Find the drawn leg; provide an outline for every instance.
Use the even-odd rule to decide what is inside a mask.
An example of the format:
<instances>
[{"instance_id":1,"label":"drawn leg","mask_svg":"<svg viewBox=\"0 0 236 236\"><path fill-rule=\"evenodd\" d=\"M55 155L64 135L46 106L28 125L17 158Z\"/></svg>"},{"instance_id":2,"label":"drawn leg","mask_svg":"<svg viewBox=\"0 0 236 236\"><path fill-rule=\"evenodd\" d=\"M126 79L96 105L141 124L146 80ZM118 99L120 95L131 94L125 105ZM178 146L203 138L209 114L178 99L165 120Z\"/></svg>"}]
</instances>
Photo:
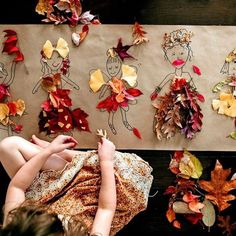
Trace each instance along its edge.
<instances>
[{"instance_id":1,"label":"drawn leg","mask_svg":"<svg viewBox=\"0 0 236 236\"><path fill-rule=\"evenodd\" d=\"M108 123L111 130L114 135L118 134L117 133L117 132L114 126L114 120L113 122L115 112L109 112Z\"/></svg>"},{"instance_id":2,"label":"drawn leg","mask_svg":"<svg viewBox=\"0 0 236 236\"><path fill-rule=\"evenodd\" d=\"M122 117L122 121L124 125L128 130L132 131L133 129L133 128L129 123L127 119L126 112L127 114L128 108L126 110L122 108L120 108L121 113Z\"/></svg>"}]
</instances>

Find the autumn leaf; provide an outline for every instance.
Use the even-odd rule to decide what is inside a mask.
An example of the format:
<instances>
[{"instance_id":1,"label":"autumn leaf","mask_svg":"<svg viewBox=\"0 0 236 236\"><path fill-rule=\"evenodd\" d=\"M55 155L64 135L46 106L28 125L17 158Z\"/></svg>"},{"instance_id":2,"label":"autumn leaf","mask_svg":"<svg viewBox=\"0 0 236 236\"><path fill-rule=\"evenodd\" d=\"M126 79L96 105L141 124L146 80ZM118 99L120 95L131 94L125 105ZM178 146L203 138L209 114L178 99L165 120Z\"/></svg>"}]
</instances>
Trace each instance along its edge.
<instances>
[{"instance_id":1,"label":"autumn leaf","mask_svg":"<svg viewBox=\"0 0 236 236\"><path fill-rule=\"evenodd\" d=\"M146 36L145 38L145 34L148 34L143 30L143 26L142 26L137 22L136 21L133 27L133 35L134 39L133 41L133 45L137 45L141 44L145 42L148 42L149 40Z\"/></svg>"},{"instance_id":2,"label":"autumn leaf","mask_svg":"<svg viewBox=\"0 0 236 236\"><path fill-rule=\"evenodd\" d=\"M176 219L176 215L172 208L170 207L169 207L166 213L166 217L169 222L171 223Z\"/></svg>"},{"instance_id":3,"label":"autumn leaf","mask_svg":"<svg viewBox=\"0 0 236 236\"><path fill-rule=\"evenodd\" d=\"M201 72L200 68L196 67L198 66L193 65L193 69L194 73L198 74L196 75L201 75Z\"/></svg>"},{"instance_id":4,"label":"autumn leaf","mask_svg":"<svg viewBox=\"0 0 236 236\"><path fill-rule=\"evenodd\" d=\"M137 138L142 139L140 131L136 128L133 128L133 133Z\"/></svg>"},{"instance_id":5,"label":"autumn leaf","mask_svg":"<svg viewBox=\"0 0 236 236\"><path fill-rule=\"evenodd\" d=\"M123 62L125 58L133 58L134 60L134 57L127 53L128 49L133 45L124 45L123 47L122 40L120 37L118 41L117 47L113 47L113 49L118 55Z\"/></svg>"},{"instance_id":6,"label":"autumn leaf","mask_svg":"<svg viewBox=\"0 0 236 236\"><path fill-rule=\"evenodd\" d=\"M230 216L225 216L227 217L222 216L218 216L218 222L219 220L218 226L224 230L223 233L224 234L227 236L231 236L235 235L233 233L233 231L236 231L236 222L232 223L231 224L231 220Z\"/></svg>"},{"instance_id":7,"label":"autumn leaf","mask_svg":"<svg viewBox=\"0 0 236 236\"><path fill-rule=\"evenodd\" d=\"M218 160L216 162L215 168L211 173L211 181L200 180L199 183L201 188L209 193L204 196L218 207L219 211L222 211L229 207L231 204L228 203L228 201L232 201L236 198L234 195L230 194L229 195L229 191L236 189L236 179L227 181L227 179L231 173L231 169L226 169L224 170L222 166Z\"/></svg>"}]
</instances>

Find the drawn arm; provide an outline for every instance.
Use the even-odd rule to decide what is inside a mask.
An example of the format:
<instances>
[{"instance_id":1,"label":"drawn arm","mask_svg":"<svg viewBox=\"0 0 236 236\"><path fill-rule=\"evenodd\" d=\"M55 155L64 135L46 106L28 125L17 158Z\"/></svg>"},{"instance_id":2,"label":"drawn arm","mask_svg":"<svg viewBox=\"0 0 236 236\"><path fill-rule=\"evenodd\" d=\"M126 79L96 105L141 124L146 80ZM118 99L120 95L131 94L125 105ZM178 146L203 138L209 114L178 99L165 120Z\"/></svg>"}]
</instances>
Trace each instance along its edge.
<instances>
[{"instance_id":1,"label":"drawn arm","mask_svg":"<svg viewBox=\"0 0 236 236\"><path fill-rule=\"evenodd\" d=\"M14 82L15 74L16 66L16 62L12 62L11 69L10 77L7 81L7 78L2 82L7 85L8 86L9 86Z\"/></svg>"},{"instance_id":2,"label":"drawn arm","mask_svg":"<svg viewBox=\"0 0 236 236\"><path fill-rule=\"evenodd\" d=\"M33 89L32 92L32 94L35 94L38 90L41 84L42 79L40 79L36 84Z\"/></svg>"},{"instance_id":3,"label":"drawn arm","mask_svg":"<svg viewBox=\"0 0 236 236\"><path fill-rule=\"evenodd\" d=\"M62 76L62 80L67 84L68 84L74 88L74 89L79 90L80 88L78 84L77 84L73 81L67 77L66 76Z\"/></svg>"}]
</instances>

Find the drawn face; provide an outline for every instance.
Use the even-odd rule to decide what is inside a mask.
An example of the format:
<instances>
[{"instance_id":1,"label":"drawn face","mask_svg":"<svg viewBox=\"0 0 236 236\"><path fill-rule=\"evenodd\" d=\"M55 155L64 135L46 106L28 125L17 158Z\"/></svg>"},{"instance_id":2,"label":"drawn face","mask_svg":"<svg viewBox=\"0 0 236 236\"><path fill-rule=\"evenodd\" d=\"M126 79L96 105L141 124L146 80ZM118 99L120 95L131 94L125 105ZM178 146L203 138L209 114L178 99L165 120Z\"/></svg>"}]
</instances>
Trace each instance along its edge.
<instances>
[{"instance_id":1,"label":"drawn face","mask_svg":"<svg viewBox=\"0 0 236 236\"><path fill-rule=\"evenodd\" d=\"M107 70L108 74L112 77L117 76L121 70L121 64L122 66L121 60L117 57L108 57L106 65Z\"/></svg>"},{"instance_id":2,"label":"drawn face","mask_svg":"<svg viewBox=\"0 0 236 236\"><path fill-rule=\"evenodd\" d=\"M0 83L1 83L5 80L8 75L7 71L6 70L5 68L4 70L4 66L1 62L0 65Z\"/></svg>"},{"instance_id":3,"label":"drawn face","mask_svg":"<svg viewBox=\"0 0 236 236\"><path fill-rule=\"evenodd\" d=\"M166 55L168 60L171 64L177 61L181 61L182 59L183 63L179 65L175 65L175 68L179 69L183 67L186 63L189 58L189 48L185 47L182 47L181 45L177 45L173 47L166 50Z\"/></svg>"},{"instance_id":4,"label":"drawn face","mask_svg":"<svg viewBox=\"0 0 236 236\"><path fill-rule=\"evenodd\" d=\"M233 61L229 63L229 75L236 75L236 59L233 60Z\"/></svg>"},{"instance_id":5,"label":"drawn face","mask_svg":"<svg viewBox=\"0 0 236 236\"><path fill-rule=\"evenodd\" d=\"M58 71L61 67L63 59L55 50L52 55L51 59L47 59L47 64L51 69L53 71Z\"/></svg>"}]
</instances>

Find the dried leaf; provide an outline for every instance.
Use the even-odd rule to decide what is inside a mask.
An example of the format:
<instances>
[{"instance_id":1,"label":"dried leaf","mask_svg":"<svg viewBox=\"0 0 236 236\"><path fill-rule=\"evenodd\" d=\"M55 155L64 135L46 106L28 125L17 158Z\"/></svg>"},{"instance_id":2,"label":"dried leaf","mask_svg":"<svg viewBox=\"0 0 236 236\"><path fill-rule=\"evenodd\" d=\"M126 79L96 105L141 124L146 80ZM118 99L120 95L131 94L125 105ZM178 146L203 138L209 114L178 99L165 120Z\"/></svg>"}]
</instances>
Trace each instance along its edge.
<instances>
[{"instance_id":1,"label":"dried leaf","mask_svg":"<svg viewBox=\"0 0 236 236\"><path fill-rule=\"evenodd\" d=\"M177 220L176 219L173 223L173 226L176 228L181 229L181 225L179 221Z\"/></svg>"},{"instance_id":2,"label":"dried leaf","mask_svg":"<svg viewBox=\"0 0 236 236\"><path fill-rule=\"evenodd\" d=\"M133 41L133 45L137 45L141 44L145 42L148 42L149 40L146 36L145 38L145 34L148 34L143 30L143 26L142 26L137 22L136 21L133 27L133 35L134 39Z\"/></svg>"},{"instance_id":3,"label":"dried leaf","mask_svg":"<svg viewBox=\"0 0 236 236\"><path fill-rule=\"evenodd\" d=\"M194 73L199 74L197 75L201 75L201 71L197 66L193 65L193 69Z\"/></svg>"},{"instance_id":4,"label":"dried leaf","mask_svg":"<svg viewBox=\"0 0 236 236\"><path fill-rule=\"evenodd\" d=\"M231 219L229 215L225 217L223 216L218 216L218 222L219 220L218 226L224 230L222 234L225 234L227 236L234 236L233 231L236 231L236 221L235 223L231 223Z\"/></svg>"},{"instance_id":5,"label":"dried leaf","mask_svg":"<svg viewBox=\"0 0 236 236\"><path fill-rule=\"evenodd\" d=\"M167 220L171 223L176 219L176 217L175 213L171 207L169 207L166 213Z\"/></svg>"},{"instance_id":6,"label":"dried leaf","mask_svg":"<svg viewBox=\"0 0 236 236\"><path fill-rule=\"evenodd\" d=\"M6 33L7 34L3 37L7 37L7 39L3 42L4 46L2 52L6 52L9 55L14 54L12 53L16 54L15 58L12 60L15 62L23 61L24 60L24 56L23 55L20 51L19 47L16 46L18 40L17 35L15 31L11 30L6 30L2 31Z\"/></svg>"},{"instance_id":7,"label":"dried leaf","mask_svg":"<svg viewBox=\"0 0 236 236\"><path fill-rule=\"evenodd\" d=\"M234 131L230 133L230 137L235 140L236 140L236 131Z\"/></svg>"},{"instance_id":8,"label":"dried leaf","mask_svg":"<svg viewBox=\"0 0 236 236\"><path fill-rule=\"evenodd\" d=\"M216 219L216 215L215 210L211 202L210 201L205 199L203 202L204 206L201 210L202 216L203 214L202 220L204 224L208 227L210 227L214 225Z\"/></svg>"},{"instance_id":9,"label":"dried leaf","mask_svg":"<svg viewBox=\"0 0 236 236\"><path fill-rule=\"evenodd\" d=\"M133 131L134 135L140 139L142 139L140 131L136 128L133 128Z\"/></svg>"},{"instance_id":10,"label":"dried leaf","mask_svg":"<svg viewBox=\"0 0 236 236\"><path fill-rule=\"evenodd\" d=\"M178 175L184 178L192 178L199 179L202 174L203 168L200 161L193 155L186 150L184 151L184 155L179 164L179 168L180 172Z\"/></svg>"},{"instance_id":11,"label":"dried leaf","mask_svg":"<svg viewBox=\"0 0 236 236\"><path fill-rule=\"evenodd\" d=\"M197 200L196 200L194 201L189 202L188 207L189 205L189 209L193 211L193 212L200 213L202 212L200 211L204 206L205 205Z\"/></svg>"},{"instance_id":12,"label":"dried leaf","mask_svg":"<svg viewBox=\"0 0 236 236\"><path fill-rule=\"evenodd\" d=\"M227 181L227 179L231 173L231 169L226 169L224 170L222 166L218 160L216 162L215 168L211 173L211 181L200 180L199 183L201 188L209 193L204 196L218 207L219 211L223 211L231 205L227 202L233 200L236 198L234 195L230 194L229 195L229 191L236 189L236 179L234 180Z\"/></svg>"},{"instance_id":13,"label":"dried leaf","mask_svg":"<svg viewBox=\"0 0 236 236\"><path fill-rule=\"evenodd\" d=\"M180 201L175 201L172 206L174 212L180 214L194 214L194 212L189 208L187 203Z\"/></svg>"},{"instance_id":14,"label":"dried leaf","mask_svg":"<svg viewBox=\"0 0 236 236\"><path fill-rule=\"evenodd\" d=\"M113 49L118 55L123 62L125 58L133 58L134 60L134 57L127 53L128 49L133 46L131 45L124 45L123 47L122 40L120 37L118 41L117 47L113 47Z\"/></svg>"}]
</instances>

